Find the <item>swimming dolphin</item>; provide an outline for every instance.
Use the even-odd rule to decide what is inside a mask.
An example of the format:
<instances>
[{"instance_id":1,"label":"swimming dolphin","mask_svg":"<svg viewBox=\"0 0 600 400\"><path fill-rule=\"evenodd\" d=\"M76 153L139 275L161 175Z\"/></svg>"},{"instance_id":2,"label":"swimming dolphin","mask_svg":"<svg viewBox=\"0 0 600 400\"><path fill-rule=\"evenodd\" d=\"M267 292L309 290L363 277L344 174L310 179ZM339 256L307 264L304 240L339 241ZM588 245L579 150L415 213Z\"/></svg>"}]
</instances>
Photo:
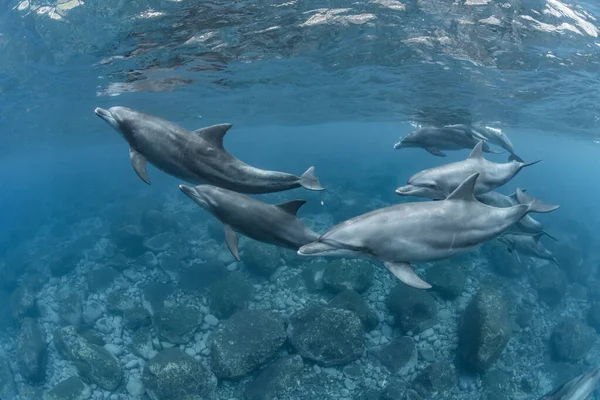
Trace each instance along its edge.
<instances>
[{"instance_id":1,"label":"swimming dolphin","mask_svg":"<svg viewBox=\"0 0 600 400\"><path fill-rule=\"evenodd\" d=\"M517 197L516 192L508 196L502 194L491 190L490 192L482 194L476 196L479 201L485 204L496 207L505 208L520 204ZM529 215L526 215L514 225L516 229L521 232L533 234L542 233L554 240L557 240L544 230L544 225Z\"/></svg>"},{"instance_id":2,"label":"swimming dolphin","mask_svg":"<svg viewBox=\"0 0 600 400\"><path fill-rule=\"evenodd\" d=\"M450 150L473 149L481 138L475 137L467 126L463 125L455 125L452 127L427 127L421 128L403 137L394 145L394 149L409 148L422 148L434 155L442 157L448 156L441 150ZM485 142L483 146L483 151L494 153Z\"/></svg>"},{"instance_id":3,"label":"swimming dolphin","mask_svg":"<svg viewBox=\"0 0 600 400\"><path fill-rule=\"evenodd\" d=\"M558 263L551 252L540 243L540 239L545 233L540 233L533 235L513 233L505 233L497 238L498 240L506 246L509 252L513 253L519 262L521 262L519 255L524 255L540 259L552 261L558 266Z\"/></svg>"},{"instance_id":4,"label":"swimming dolphin","mask_svg":"<svg viewBox=\"0 0 600 400\"><path fill-rule=\"evenodd\" d=\"M455 162L424 170L414 175L408 180L408 184L397 189L396 193L402 196L412 196L429 198L436 200L443 199L458 187L466 178L474 173L480 173L475 190L476 195L483 194L503 185L512 179L522 168L535 164L540 161L528 163L513 161L501 164L492 162L483 158L482 150L484 142L480 140L466 160Z\"/></svg>"},{"instance_id":5,"label":"swimming dolphin","mask_svg":"<svg viewBox=\"0 0 600 400\"><path fill-rule=\"evenodd\" d=\"M514 146L508 137L501 130L484 126L477 124L473 124L471 127L473 134L482 138L506 150L511 154L509 157L509 161L513 161L524 162L522 158L515 153Z\"/></svg>"},{"instance_id":6,"label":"swimming dolphin","mask_svg":"<svg viewBox=\"0 0 600 400\"><path fill-rule=\"evenodd\" d=\"M275 205L268 204L240 193L210 185L199 185L194 187L179 185L180 189L197 204L212 214L224 224L226 244L234 257L240 261L236 231L248 237L261 242L292 249L297 250L302 246L318 239L319 235L308 228L297 218L296 214L300 207L307 202L303 200L294 200Z\"/></svg>"},{"instance_id":7,"label":"swimming dolphin","mask_svg":"<svg viewBox=\"0 0 600 400\"><path fill-rule=\"evenodd\" d=\"M600 367L580 375L558 387L540 398L539 400L589 400L593 392L598 385L600 378Z\"/></svg>"},{"instance_id":8,"label":"swimming dolphin","mask_svg":"<svg viewBox=\"0 0 600 400\"><path fill-rule=\"evenodd\" d=\"M479 246L485 242L496 237L529 212L552 212L557 206L548 205L518 190L517 195L523 204L507 208L499 208L488 206L476 200L473 193L480 173L474 173L463 182L443 201L403 203L375 210L348 220L337 225L328 230L315 241L300 248L297 253L302 256L323 256L363 258L383 261L390 272L407 285L417 288L426 289L432 287L415 274L411 266L411 262L428 262L443 259Z\"/></svg>"},{"instance_id":9,"label":"swimming dolphin","mask_svg":"<svg viewBox=\"0 0 600 400\"><path fill-rule=\"evenodd\" d=\"M243 193L258 194L276 192L301 187L311 190L324 190L314 173L314 167L311 167L300 177L285 173L259 169L246 164L228 153L223 146L223 138L232 125L223 124L206 127L192 132L166 120L123 107L113 107L108 110L96 108L95 113L121 134L129 144L131 162L136 173L145 183L150 184L146 169L146 161L167 173L178 178L194 184L206 183Z\"/></svg>"}]
</instances>

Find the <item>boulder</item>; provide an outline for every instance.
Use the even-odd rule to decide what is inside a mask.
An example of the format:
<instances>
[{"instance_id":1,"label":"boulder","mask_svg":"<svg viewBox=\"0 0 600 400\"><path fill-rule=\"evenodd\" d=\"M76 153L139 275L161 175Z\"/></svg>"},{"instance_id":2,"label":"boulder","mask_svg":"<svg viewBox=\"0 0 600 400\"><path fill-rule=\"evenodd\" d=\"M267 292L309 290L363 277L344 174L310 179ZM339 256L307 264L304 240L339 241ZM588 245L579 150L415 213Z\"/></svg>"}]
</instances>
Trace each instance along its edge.
<instances>
[{"instance_id":1,"label":"boulder","mask_svg":"<svg viewBox=\"0 0 600 400\"><path fill-rule=\"evenodd\" d=\"M409 337L401 337L394 340L388 344L382 347L377 350L373 351L373 355L389 370L392 375L402 374L402 372L406 372L415 366L417 361L417 351L415 343L413 339Z\"/></svg>"},{"instance_id":2,"label":"boulder","mask_svg":"<svg viewBox=\"0 0 600 400\"><path fill-rule=\"evenodd\" d=\"M358 260L347 261L345 260L332 260L327 266L323 275L323 283L325 288L334 293L339 293L348 289L361 293L367 290L372 285L374 273L372 264L366 261Z\"/></svg>"},{"instance_id":3,"label":"boulder","mask_svg":"<svg viewBox=\"0 0 600 400\"><path fill-rule=\"evenodd\" d=\"M353 290L348 289L340 293L331 300L328 305L332 307L344 309L354 312L360 319L366 331L371 331L378 325L379 321L377 314L372 310L371 310L362 296Z\"/></svg>"},{"instance_id":4,"label":"boulder","mask_svg":"<svg viewBox=\"0 0 600 400\"><path fill-rule=\"evenodd\" d=\"M465 288L466 282L466 277L462 270L455 265L449 262L445 263L437 264L427 270L425 280L432 285L434 291L438 292L443 299L453 300L462 294Z\"/></svg>"},{"instance_id":5,"label":"boulder","mask_svg":"<svg viewBox=\"0 0 600 400\"><path fill-rule=\"evenodd\" d=\"M29 318L25 318L22 322L18 342L18 348L17 361L19 372L23 377L34 383L43 382L45 378L46 367L47 363L47 347L45 339L36 319Z\"/></svg>"},{"instance_id":6,"label":"boulder","mask_svg":"<svg viewBox=\"0 0 600 400\"><path fill-rule=\"evenodd\" d=\"M92 390L77 377L71 377L62 381L52 388L49 392L44 395L44 400L87 400L91 398Z\"/></svg>"},{"instance_id":7,"label":"boulder","mask_svg":"<svg viewBox=\"0 0 600 400\"><path fill-rule=\"evenodd\" d=\"M228 318L236 312L246 308L254 293L254 289L241 272L236 271L231 273L211 287L209 301L211 312L219 318L224 319Z\"/></svg>"},{"instance_id":8,"label":"boulder","mask_svg":"<svg viewBox=\"0 0 600 400\"><path fill-rule=\"evenodd\" d=\"M388 297L386 303L387 307L395 318L396 323L402 328L405 333L409 332L418 333L432 327L435 323L437 312L437 306L434 298L427 292L423 290L413 288L403 284L400 284L393 288Z\"/></svg>"},{"instance_id":9,"label":"boulder","mask_svg":"<svg viewBox=\"0 0 600 400\"><path fill-rule=\"evenodd\" d=\"M565 318L556 325L551 335L551 344L555 358L561 361L577 361L586 357L596 341L596 334L594 330L580 321L571 317Z\"/></svg>"},{"instance_id":10,"label":"boulder","mask_svg":"<svg viewBox=\"0 0 600 400\"><path fill-rule=\"evenodd\" d=\"M132 308L124 310L123 318L125 327L133 331L135 331L141 327L150 325L152 322L152 318L150 314L144 307L139 306L135 306Z\"/></svg>"},{"instance_id":11,"label":"boulder","mask_svg":"<svg viewBox=\"0 0 600 400\"><path fill-rule=\"evenodd\" d=\"M244 400L277 400L287 398L287 394L299 384L298 376L301 372L303 368L303 359L298 355L292 355L281 358L263 370L251 383L247 385L244 391Z\"/></svg>"},{"instance_id":12,"label":"boulder","mask_svg":"<svg viewBox=\"0 0 600 400\"><path fill-rule=\"evenodd\" d=\"M177 291L172 294L165 303L164 307L155 312L154 317L154 324L157 330L160 339L175 344L185 344L190 341L201 324L203 316L199 304L201 303L191 296L187 295L181 291Z\"/></svg>"},{"instance_id":13,"label":"boulder","mask_svg":"<svg viewBox=\"0 0 600 400\"><path fill-rule=\"evenodd\" d=\"M450 362L446 361L431 363L418 375L413 383L414 387L418 393L425 397L448 398L449 393L455 385L457 377L455 365Z\"/></svg>"},{"instance_id":14,"label":"boulder","mask_svg":"<svg viewBox=\"0 0 600 400\"><path fill-rule=\"evenodd\" d=\"M550 305L558 304L565 294L567 289L567 278L565 273L556 265L548 263L544 265L533 268L533 285L537 291L540 299Z\"/></svg>"},{"instance_id":15,"label":"boulder","mask_svg":"<svg viewBox=\"0 0 600 400\"><path fill-rule=\"evenodd\" d=\"M253 241L248 241L245 245L243 249L244 254L242 259L246 267L253 272L259 275L269 277L280 265L280 260L281 256L278 248L274 246Z\"/></svg>"}]
</instances>

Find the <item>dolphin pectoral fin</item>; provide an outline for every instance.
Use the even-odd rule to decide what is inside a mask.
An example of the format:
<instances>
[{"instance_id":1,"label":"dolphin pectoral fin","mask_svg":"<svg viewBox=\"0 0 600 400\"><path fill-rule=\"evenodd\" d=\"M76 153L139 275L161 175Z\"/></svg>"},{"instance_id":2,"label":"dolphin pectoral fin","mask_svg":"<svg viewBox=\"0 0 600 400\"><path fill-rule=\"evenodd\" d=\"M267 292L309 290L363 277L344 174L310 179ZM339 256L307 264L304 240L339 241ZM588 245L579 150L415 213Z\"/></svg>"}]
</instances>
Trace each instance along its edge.
<instances>
[{"instance_id":1,"label":"dolphin pectoral fin","mask_svg":"<svg viewBox=\"0 0 600 400\"><path fill-rule=\"evenodd\" d=\"M441 150L436 147L426 147L425 150L434 155L442 157L447 157L447 155L441 151Z\"/></svg>"},{"instance_id":2,"label":"dolphin pectoral fin","mask_svg":"<svg viewBox=\"0 0 600 400\"><path fill-rule=\"evenodd\" d=\"M295 216L300 208L307 202L304 200L293 200L287 202L276 204L275 206L280 208L290 214Z\"/></svg>"},{"instance_id":3,"label":"dolphin pectoral fin","mask_svg":"<svg viewBox=\"0 0 600 400\"><path fill-rule=\"evenodd\" d=\"M232 127L232 124L225 123L227 124L221 124L210 126L193 131L202 138L220 149L224 149L223 143L223 139L228 130Z\"/></svg>"},{"instance_id":4,"label":"dolphin pectoral fin","mask_svg":"<svg viewBox=\"0 0 600 400\"><path fill-rule=\"evenodd\" d=\"M133 167L137 175L146 183L150 185L151 183L147 174L146 159L143 155L132 148L131 147L129 151L130 155L130 160Z\"/></svg>"},{"instance_id":5,"label":"dolphin pectoral fin","mask_svg":"<svg viewBox=\"0 0 600 400\"><path fill-rule=\"evenodd\" d=\"M384 262L384 264L389 271L396 277L405 284L414 288L421 289L430 289L432 286L423 280L415 273L410 264L406 262L396 263L388 262Z\"/></svg>"},{"instance_id":6,"label":"dolphin pectoral fin","mask_svg":"<svg viewBox=\"0 0 600 400\"><path fill-rule=\"evenodd\" d=\"M225 224L224 226L226 243L229 250L236 260L240 261L240 257L238 247L238 238L233 228L229 225Z\"/></svg>"},{"instance_id":7,"label":"dolphin pectoral fin","mask_svg":"<svg viewBox=\"0 0 600 400\"><path fill-rule=\"evenodd\" d=\"M515 250L514 249L513 254L514 254L516 258L519 263L523 263L522 262L520 258L519 253Z\"/></svg>"}]
</instances>

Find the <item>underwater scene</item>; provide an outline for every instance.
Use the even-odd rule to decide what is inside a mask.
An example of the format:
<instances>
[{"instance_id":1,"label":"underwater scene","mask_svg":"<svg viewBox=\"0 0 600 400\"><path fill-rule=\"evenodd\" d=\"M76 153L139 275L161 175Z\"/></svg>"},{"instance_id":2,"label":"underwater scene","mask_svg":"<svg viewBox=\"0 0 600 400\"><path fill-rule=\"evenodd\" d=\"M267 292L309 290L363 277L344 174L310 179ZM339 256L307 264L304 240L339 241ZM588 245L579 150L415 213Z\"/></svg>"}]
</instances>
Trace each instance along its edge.
<instances>
[{"instance_id":1,"label":"underwater scene","mask_svg":"<svg viewBox=\"0 0 600 400\"><path fill-rule=\"evenodd\" d=\"M589 0L0 0L0 400L600 400L600 189L600 3Z\"/></svg>"}]
</instances>

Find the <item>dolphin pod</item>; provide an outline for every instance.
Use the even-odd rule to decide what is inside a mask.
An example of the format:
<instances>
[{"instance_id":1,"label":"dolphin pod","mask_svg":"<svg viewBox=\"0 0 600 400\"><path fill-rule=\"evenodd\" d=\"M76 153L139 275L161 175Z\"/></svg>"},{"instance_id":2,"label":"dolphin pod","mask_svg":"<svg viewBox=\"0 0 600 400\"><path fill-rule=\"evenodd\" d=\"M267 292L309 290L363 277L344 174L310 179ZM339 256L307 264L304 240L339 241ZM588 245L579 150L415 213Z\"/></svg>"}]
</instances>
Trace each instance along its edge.
<instances>
[{"instance_id":1,"label":"dolphin pod","mask_svg":"<svg viewBox=\"0 0 600 400\"><path fill-rule=\"evenodd\" d=\"M514 161L501 164L492 162L483 158L483 141L479 141L467 159L424 170L414 175L408 180L408 184L397 189L396 193L402 196L410 196L430 198L436 200L443 199L459 186L466 178L476 172L481 173L475 189L475 194L479 195L493 190L507 183L525 167L535 164L540 161L529 163Z\"/></svg>"},{"instance_id":2,"label":"dolphin pod","mask_svg":"<svg viewBox=\"0 0 600 400\"><path fill-rule=\"evenodd\" d=\"M271 205L242 194L210 185L199 185L195 187L180 185L180 189L197 204L208 211L224 224L226 244L234 257L240 261L236 231L258 241L296 250L302 246L318 239L319 235L306 227L296 216L300 207L306 203L304 200L294 200L275 205Z\"/></svg>"},{"instance_id":3,"label":"dolphin pod","mask_svg":"<svg viewBox=\"0 0 600 400\"><path fill-rule=\"evenodd\" d=\"M546 213L556 210L557 206L548 205L518 190L517 195L522 204L506 208L497 208L483 204L475 198L475 189L480 173L474 173L465 180L444 200L437 202L423 202L405 203L375 210L341 223L329 229L314 242L299 248L298 254L304 256L326 256L364 258L382 261L391 273L407 285L421 289L431 288L431 285L424 281L414 272L410 263L436 261L472 249L497 236L530 212Z\"/></svg>"},{"instance_id":4,"label":"dolphin pod","mask_svg":"<svg viewBox=\"0 0 600 400\"><path fill-rule=\"evenodd\" d=\"M113 107L108 110L96 108L95 113L121 134L129 144L131 162L136 173L145 183L150 184L146 168L146 160L168 174L194 184L208 183L242 193L256 194L277 192L302 187L311 190L324 190L314 173L314 167L310 167L303 175L299 177L286 173L259 169L244 163L227 152L223 145L223 138L232 125L223 124L207 127L191 132L169 121L124 107Z\"/></svg>"},{"instance_id":5,"label":"dolphin pod","mask_svg":"<svg viewBox=\"0 0 600 400\"><path fill-rule=\"evenodd\" d=\"M510 233L505 233L497 239L506 246L509 252L513 253L519 262L521 262L519 254L544 260L552 261L558 266L559 264L551 252L540 243L540 239L545 233L539 233L534 235Z\"/></svg>"}]
</instances>

